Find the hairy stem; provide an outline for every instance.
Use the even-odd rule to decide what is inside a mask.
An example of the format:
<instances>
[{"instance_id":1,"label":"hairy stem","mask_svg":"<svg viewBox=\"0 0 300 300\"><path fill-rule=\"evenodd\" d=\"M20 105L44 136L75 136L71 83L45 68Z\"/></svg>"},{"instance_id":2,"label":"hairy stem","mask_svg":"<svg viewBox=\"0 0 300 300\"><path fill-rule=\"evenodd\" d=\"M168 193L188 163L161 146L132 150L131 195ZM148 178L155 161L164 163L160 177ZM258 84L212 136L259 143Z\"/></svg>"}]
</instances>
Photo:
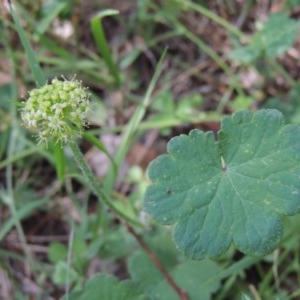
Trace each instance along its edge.
<instances>
[{"instance_id":1,"label":"hairy stem","mask_svg":"<svg viewBox=\"0 0 300 300\"><path fill-rule=\"evenodd\" d=\"M181 300L188 300L188 297L185 291L180 288L175 282L166 269L159 260L154 253L137 233L134 229L128 222L137 223L135 220L131 220L129 217L124 214L113 205L94 176L90 168L87 164L78 146L73 142L71 142L68 144L72 151L77 164L81 170L91 188L95 194L100 199L105 203L108 208L125 221L125 225L129 233L131 233L135 238L144 251L145 251L151 260L162 273L166 279L168 283L175 291L179 296Z\"/></svg>"},{"instance_id":2,"label":"hairy stem","mask_svg":"<svg viewBox=\"0 0 300 300\"><path fill-rule=\"evenodd\" d=\"M105 205L114 213L122 219L130 223L136 224L136 225L140 226L141 224L135 220L132 219L125 214L116 207L113 204L110 200L109 196L107 195L101 186L99 182L95 177L90 168L86 162L81 151L76 143L72 141L71 140L68 144L72 151L76 162L78 166L83 174L88 184L94 193L98 198L100 200L102 200Z\"/></svg>"}]
</instances>

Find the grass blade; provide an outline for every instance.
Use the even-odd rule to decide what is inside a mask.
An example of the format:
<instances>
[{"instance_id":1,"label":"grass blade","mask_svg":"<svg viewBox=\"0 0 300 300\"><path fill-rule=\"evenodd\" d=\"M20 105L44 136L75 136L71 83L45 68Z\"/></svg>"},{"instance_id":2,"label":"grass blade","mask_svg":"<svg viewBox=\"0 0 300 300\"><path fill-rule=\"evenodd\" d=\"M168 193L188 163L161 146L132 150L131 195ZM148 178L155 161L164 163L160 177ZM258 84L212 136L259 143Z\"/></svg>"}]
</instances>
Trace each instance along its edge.
<instances>
[{"instance_id":1,"label":"grass blade","mask_svg":"<svg viewBox=\"0 0 300 300\"><path fill-rule=\"evenodd\" d=\"M45 205L48 201L48 199L45 199L41 200L33 201L29 203L17 210L15 215L11 216L7 221L3 223L1 228L0 235L0 241L9 233L11 229L15 226L16 222L19 222L24 218L30 215L34 211L39 208Z\"/></svg>"},{"instance_id":2,"label":"grass blade","mask_svg":"<svg viewBox=\"0 0 300 300\"><path fill-rule=\"evenodd\" d=\"M46 82L46 80L38 62L36 58L36 56L32 48L24 30L23 29L15 12L10 1L9 2L10 8L10 12L12 16L14 22L19 36L22 44L26 53L29 63L29 65L33 74L35 80L39 86L43 86Z\"/></svg>"},{"instance_id":3,"label":"grass blade","mask_svg":"<svg viewBox=\"0 0 300 300\"><path fill-rule=\"evenodd\" d=\"M145 114L146 110L150 103L152 93L162 70L164 58L165 58L167 50L165 50L162 55L158 63L153 76L143 99L140 105L136 110L125 130L123 134L123 138L121 144L117 153L115 157L115 161L118 169L127 152L134 136ZM113 187L113 185L115 178L112 168L107 175L105 185L106 193L107 191L108 195Z\"/></svg>"},{"instance_id":4,"label":"grass blade","mask_svg":"<svg viewBox=\"0 0 300 300\"><path fill-rule=\"evenodd\" d=\"M110 16L115 15L119 13L117 10L108 9L103 11L102 11L92 18L91 23L91 29L97 46L99 50L102 55L105 62L111 74L114 78L116 86L119 87L121 82L118 70L118 68L111 54L105 34L103 29L102 22L102 18L106 16Z\"/></svg>"}]
</instances>

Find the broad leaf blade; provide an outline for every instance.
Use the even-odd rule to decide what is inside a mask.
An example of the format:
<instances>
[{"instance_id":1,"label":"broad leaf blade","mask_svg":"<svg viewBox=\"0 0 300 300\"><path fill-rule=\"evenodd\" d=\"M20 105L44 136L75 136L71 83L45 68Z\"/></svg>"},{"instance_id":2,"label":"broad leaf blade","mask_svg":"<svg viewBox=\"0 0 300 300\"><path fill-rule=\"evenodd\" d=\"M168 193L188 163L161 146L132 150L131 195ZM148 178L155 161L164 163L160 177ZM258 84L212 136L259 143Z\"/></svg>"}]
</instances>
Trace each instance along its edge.
<instances>
[{"instance_id":1,"label":"broad leaf blade","mask_svg":"<svg viewBox=\"0 0 300 300\"><path fill-rule=\"evenodd\" d=\"M212 132L204 133L198 130L192 130L189 135L183 135L173 138L168 144L167 149L169 154L162 155L151 163L149 169L149 177L154 183L147 188L143 208L162 224L174 224L173 235L176 244L185 254L195 259L218 256L225 252L233 242L239 250L249 255L262 256L268 254L276 248L282 236L282 215L292 215L300 211L300 127L293 125L284 125L284 120L282 114L275 110L262 110L253 114L246 111L239 112L230 117L223 118L217 143Z\"/></svg>"}]
</instances>

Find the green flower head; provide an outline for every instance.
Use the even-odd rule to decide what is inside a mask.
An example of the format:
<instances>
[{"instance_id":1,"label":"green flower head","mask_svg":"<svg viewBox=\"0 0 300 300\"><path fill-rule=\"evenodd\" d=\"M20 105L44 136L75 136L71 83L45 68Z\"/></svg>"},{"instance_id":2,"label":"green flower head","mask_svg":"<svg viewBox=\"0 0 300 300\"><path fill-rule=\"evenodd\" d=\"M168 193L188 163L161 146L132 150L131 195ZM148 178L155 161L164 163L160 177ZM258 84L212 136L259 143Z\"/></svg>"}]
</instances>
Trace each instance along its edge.
<instances>
[{"instance_id":1,"label":"green flower head","mask_svg":"<svg viewBox=\"0 0 300 300\"><path fill-rule=\"evenodd\" d=\"M82 87L80 82L74 79L70 81L67 80L61 81L55 78L50 83L40 88L34 89L29 92L29 97L22 108L21 117L26 127L38 131L38 142L47 142L48 139L52 139L59 143L64 143L76 137L80 137L86 124L86 115L89 109L89 95L86 91L87 88Z\"/></svg>"}]
</instances>

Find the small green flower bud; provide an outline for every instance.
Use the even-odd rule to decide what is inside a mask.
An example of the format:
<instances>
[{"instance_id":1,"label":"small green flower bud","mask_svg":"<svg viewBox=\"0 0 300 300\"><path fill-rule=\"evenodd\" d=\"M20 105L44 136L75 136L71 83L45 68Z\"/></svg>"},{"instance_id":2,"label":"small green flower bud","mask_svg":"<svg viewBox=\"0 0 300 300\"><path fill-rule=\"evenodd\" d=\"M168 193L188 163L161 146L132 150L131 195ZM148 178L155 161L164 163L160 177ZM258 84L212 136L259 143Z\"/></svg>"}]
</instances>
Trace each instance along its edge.
<instances>
[{"instance_id":1,"label":"small green flower bud","mask_svg":"<svg viewBox=\"0 0 300 300\"><path fill-rule=\"evenodd\" d=\"M86 125L86 114L89 108L89 95L86 91L87 88L83 88L78 80L66 81L61 81L56 78L54 78L51 83L29 92L29 97L22 107L21 116L25 126L29 128L34 129L38 132L38 138L39 142L47 142L48 139L55 139L57 142L62 143L66 142L73 138L81 136L84 128Z\"/></svg>"}]
</instances>

